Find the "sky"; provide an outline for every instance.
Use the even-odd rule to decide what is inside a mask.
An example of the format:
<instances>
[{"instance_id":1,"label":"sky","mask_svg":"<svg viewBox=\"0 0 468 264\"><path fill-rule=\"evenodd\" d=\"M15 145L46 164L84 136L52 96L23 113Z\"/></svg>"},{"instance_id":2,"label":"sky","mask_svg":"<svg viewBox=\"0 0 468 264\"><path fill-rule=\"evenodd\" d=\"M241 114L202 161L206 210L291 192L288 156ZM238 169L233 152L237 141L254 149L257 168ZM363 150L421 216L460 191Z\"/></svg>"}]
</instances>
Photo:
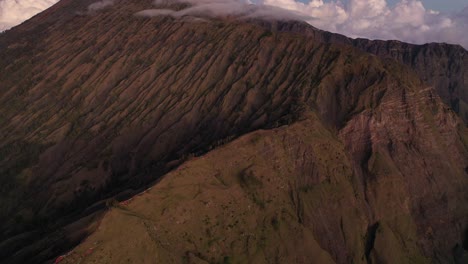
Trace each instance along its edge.
<instances>
[{"instance_id":1,"label":"sky","mask_svg":"<svg viewBox=\"0 0 468 264\"><path fill-rule=\"evenodd\" d=\"M238 8L253 2L260 6L265 5L286 9L297 14L305 21L318 28L355 38L359 37L386 40L393 39L418 44L430 42L443 42L461 45L468 49L468 0L172 0L176 1L189 1L198 5L203 5L203 8L212 8L216 5L216 12L228 13L233 4ZM56 3L58 0L0 0L0 32L16 25ZM111 5L113 0L98 0L90 9Z\"/></svg>"},{"instance_id":2,"label":"sky","mask_svg":"<svg viewBox=\"0 0 468 264\"><path fill-rule=\"evenodd\" d=\"M454 11L458 9L462 9L466 6L468 5L468 0L421 0L421 1L426 8L439 11L444 12ZM387 2L389 6L393 7L394 6L400 1L398 0L388 0ZM300 2L306 3L309 1L307 0L300 0ZM326 0L323 2L332 2L332 0Z\"/></svg>"},{"instance_id":3,"label":"sky","mask_svg":"<svg viewBox=\"0 0 468 264\"><path fill-rule=\"evenodd\" d=\"M454 11L458 9L462 9L466 6L468 5L468 0L423 0L422 2L426 8L430 9L445 12L450 11ZM390 0L388 1L389 5L394 5L399 1L397 0Z\"/></svg>"}]
</instances>

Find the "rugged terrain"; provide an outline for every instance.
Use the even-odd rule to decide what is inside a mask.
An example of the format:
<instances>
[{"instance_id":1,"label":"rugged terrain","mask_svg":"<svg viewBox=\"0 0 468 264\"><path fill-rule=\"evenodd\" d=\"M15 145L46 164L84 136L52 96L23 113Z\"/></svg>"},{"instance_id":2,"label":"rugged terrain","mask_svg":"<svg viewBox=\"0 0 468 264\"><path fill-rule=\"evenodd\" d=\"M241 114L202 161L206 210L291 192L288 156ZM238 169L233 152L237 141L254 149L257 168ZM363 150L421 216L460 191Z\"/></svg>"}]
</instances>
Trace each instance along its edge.
<instances>
[{"instance_id":1,"label":"rugged terrain","mask_svg":"<svg viewBox=\"0 0 468 264\"><path fill-rule=\"evenodd\" d=\"M0 36L0 260L7 263L37 263L51 261L81 242L80 246L59 261L74 263L154 263L155 258L164 263L311 263L465 263L468 252L468 132L466 128L467 51L460 47L441 44L418 46L395 42L351 40L292 21L239 20L234 17L214 18L172 17L163 15L149 18L134 15L139 11L155 8L151 1L118 1L106 9L91 11L86 8L95 1L62 0L54 7ZM163 8L186 8L178 4Z\"/></svg>"},{"instance_id":2,"label":"rugged terrain","mask_svg":"<svg viewBox=\"0 0 468 264\"><path fill-rule=\"evenodd\" d=\"M384 59L390 58L408 66L427 84L431 85L446 104L450 106L467 124L468 122L468 93L467 89L468 85L468 52L462 47L458 45L451 45L443 43L430 43L422 45L418 45L410 44L398 41L386 41L362 39L351 39L341 35L323 31L312 28L305 23L295 23L294 25L286 26L285 30L300 32L310 35L316 41L327 43L350 45L369 53L374 54Z\"/></svg>"}]
</instances>

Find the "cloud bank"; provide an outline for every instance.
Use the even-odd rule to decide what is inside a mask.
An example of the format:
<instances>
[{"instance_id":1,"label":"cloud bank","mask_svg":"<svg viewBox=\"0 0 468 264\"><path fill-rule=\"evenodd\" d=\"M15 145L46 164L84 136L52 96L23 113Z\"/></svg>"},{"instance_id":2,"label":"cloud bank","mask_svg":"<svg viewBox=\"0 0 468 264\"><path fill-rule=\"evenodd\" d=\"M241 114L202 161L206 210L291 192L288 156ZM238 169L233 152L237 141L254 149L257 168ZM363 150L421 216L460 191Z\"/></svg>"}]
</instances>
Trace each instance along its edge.
<instances>
[{"instance_id":1,"label":"cloud bank","mask_svg":"<svg viewBox=\"0 0 468 264\"><path fill-rule=\"evenodd\" d=\"M285 10L285 9L273 6L260 4L261 5L255 4L247 0L156 0L154 4L162 9L150 9L139 12L135 15L148 17L161 16L171 16L175 18L190 17L206 18L207 17L219 17L234 16L238 18L248 18L253 17L266 19L277 18L303 20L309 19L309 17L293 10ZM189 4L189 7L177 11L165 8L171 3L184 3Z\"/></svg>"},{"instance_id":2,"label":"cloud bank","mask_svg":"<svg viewBox=\"0 0 468 264\"><path fill-rule=\"evenodd\" d=\"M259 0L259 4L271 5L298 12L313 18L306 21L318 28L353 37L360 37L385 40L394 39L412 43L421 44L431 42L445 42L453 44L460 44L468 49L468 6L462 11L449 14L426 9L421 0L401 0L393 7L389 7L386 0L334 0L327 2L320 0L312 0L306 4L293 0Z\"/></svg>"},{"instance_id":3,"label":"cloud bank","mask_svg":"<svg viewBox=\"0 0 468 264\"><path fill-rule=\"evenodd\" d=\"M55 4L59 0L0 0L0 32L19 24L24 21Z\"/></svg>"},{"instance_id":4,"label":"cloud bank","mask_svg":"<svg viewBox=\"0 0 468 264\"><path fill-rule=\"evenodd\" d=\"M191 16L206 16L210 17L231 15L243 17L248 16L266 18L301 19L320 29L342 34L355 38L360 37L364 38L390 40L398 40L411 43L420 44L431 42L443 42L461 45L468 49L468 34L465 33L468 27L468 5L464 10L453 13L444 13L426 9L421 0L400 0L395 6L390 7L386 0L333 0L325 2L324 0L311 0L307 3L303 3L296 0L155 0L156 6L163 6L168 3L179 2L190 3L191 7L178 11L172 11L165 9L146 10L138 14L146 16L169 15L174 17ZM284 12L287 10L293 13Z\"/></svg>"},{"instance_id":5,"label":"cloud bank","mask_svg":"<svg viewBox=\"0 0 468 264\"><path fill-rule=\"evenodd\" d=\"M466 31L468 27L468 6L463 10L451 13L443 13L431 10L425 8L421 0L400 0L395 6L390 7L386 0L311 0L307 3L303 3L296 0L155 0L156 6L175 1L189 3L193 6L180 11L176 11L156 9L143 11L139 15L145 16L168 15L176 17L201 15L210 17L227 15L260 17L264 18L275 17L304 20L316 27L325 30L346 35L354 38L358 37L387 40L392 39L419 44L430 42L444 42L461 45L468 49L468 35ZM0 32L18 24L56 3L59 0L0 0ZM101 0L89 6L90 11L103 8L112 4L114 0Z\"/></svg>"}]
</instances>

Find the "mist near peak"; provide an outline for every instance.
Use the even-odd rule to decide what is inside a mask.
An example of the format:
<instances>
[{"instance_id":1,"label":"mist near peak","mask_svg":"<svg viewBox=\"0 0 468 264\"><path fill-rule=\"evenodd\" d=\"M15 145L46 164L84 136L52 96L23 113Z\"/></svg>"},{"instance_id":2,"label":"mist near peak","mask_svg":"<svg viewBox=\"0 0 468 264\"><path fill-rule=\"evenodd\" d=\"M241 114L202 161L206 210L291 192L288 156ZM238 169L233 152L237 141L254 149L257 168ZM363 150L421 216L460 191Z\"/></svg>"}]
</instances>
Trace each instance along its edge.
<instances>
[{"instance_id":1,"label":"mist near peak","mask_svg":"<svg viewBox=\"0 0 468 264\"><path fill-rule=\"evenodd\" d=\"M468 26L468 6L464 9L456 12L448 13L427 9L421 0L400 0L396 5L389 5L387 0L310 0L306 3L295 0L155 0L153 11L143 10L137 14L141 16L155 16L164 15L178 18L185 17L211 17L228 16L299 20L305 21L317 28L345 35L354 38L364 38L388 40L397 40L417 44L432 42L442 42L461 45L468 49L468 35L465 30ZM58 0L0 0L0 32L17 25L58 2ZM93 11L108 7L120 1L114 0L97 0L88 6L88 10ZM188 7L182 10L171 10L163 7L172 3L187 3ZM156 11L162 9L166 11Z\"/></svg>"},{"instance_id":2,"label":"mist near peak","mask_svg":"<svg viewBox=\"0 0 468 264\"><path fill-rule=\"evenodd\" d=\"M235 16L240 18L251 17L271 19L302 20L318 28L328 31L345 35L352 38L363 38L389 40L397 40L415 44L421 44L433 42L441 42L461 45L468 49L468 34L464 34L468 26L468 5L464 10L453 13L447 13L426 9L423 3L418 0L400 0L395 6L390 6L386 0L335 0L331 1L313 0L305 3L294 0L155 0L154 5L165 10L164 6L176 3L186 3L190 7L177 11L162 11L142 12L137 15L150 16L166 15L175 17L192 16L208 17Z\"/></svg>"},{"instance_id":3,"label":"mist near peak","mask_svg":"<svg viewBox=\"0 0 468 264\"><path fill-rule=\"evenodd\" d=\"M306 21L316 27L325 30L355 38L364 38L388 40L397 40L417 44L422 44L432 42L442 42L461 45L468 49L468 36L465 32L468 27L468 5L463 11L448 13L427 9L421 0L400 0L395 6L390 6L387 0L334 0L330 1L314 0L304 3L294 0L259 0L260 4L276 6L301 13L312 18Z\"/></svg>"},{"instance_id":4,"label":"mist near peak","mask_svg":"<svg viewBox=\"0 0 468 264\"><path fill-rule=\"evenodd\" d=\"M110 6L114 4L115 1L113 0L102 0L91 4L88 6L88 10L93 11L94 11L98 10L103 9Z\"/></svg>"},{"instance_id":5,"label":"mist near peak","mask_svg":"<svg viewBox=\"0 0 468 264\"><path fill-rule=\"evenodd\" d=\"M306 20L311 18L294 10L288 10L274 6L262 5L255 4L252 2L244 0L202 0L198 1L194 0L157 0L153 2L157 9L150 9L139 12L135 15L148 17L157 16L170 16L174 18L192 17L203 18L209 18L233 16L240 19L245 18L278 19L293 20ZM171 4L187 4L188 7L179 10L173 10L169 8Z\"/></svg>"}]
</instances>

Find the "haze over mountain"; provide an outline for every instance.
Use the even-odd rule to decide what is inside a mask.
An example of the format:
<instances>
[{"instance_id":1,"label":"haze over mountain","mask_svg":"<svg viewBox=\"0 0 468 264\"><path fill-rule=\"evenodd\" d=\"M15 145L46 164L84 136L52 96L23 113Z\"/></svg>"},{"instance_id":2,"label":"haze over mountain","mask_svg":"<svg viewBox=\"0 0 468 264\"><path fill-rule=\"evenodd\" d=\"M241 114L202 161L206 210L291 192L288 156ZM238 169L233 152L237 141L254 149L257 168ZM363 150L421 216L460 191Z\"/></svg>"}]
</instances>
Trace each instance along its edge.
<instances>
[{"instance_id":1,"label":"haze over mountain","mask_svg":"<svg viewBox=\"0 0 468 264\"><path fill-rule=\"evenodd\" d=\"M468 52L459 45L437 44L413 45L395 41L355 40L315 28L276 8L231 3L229 12L210 1L189 4L171 1L133 0L97 1L91 0L62 0L51 8L0 36L0 263L311 263L467 263L468 254Z\"/></svg>"}]
</instances>

